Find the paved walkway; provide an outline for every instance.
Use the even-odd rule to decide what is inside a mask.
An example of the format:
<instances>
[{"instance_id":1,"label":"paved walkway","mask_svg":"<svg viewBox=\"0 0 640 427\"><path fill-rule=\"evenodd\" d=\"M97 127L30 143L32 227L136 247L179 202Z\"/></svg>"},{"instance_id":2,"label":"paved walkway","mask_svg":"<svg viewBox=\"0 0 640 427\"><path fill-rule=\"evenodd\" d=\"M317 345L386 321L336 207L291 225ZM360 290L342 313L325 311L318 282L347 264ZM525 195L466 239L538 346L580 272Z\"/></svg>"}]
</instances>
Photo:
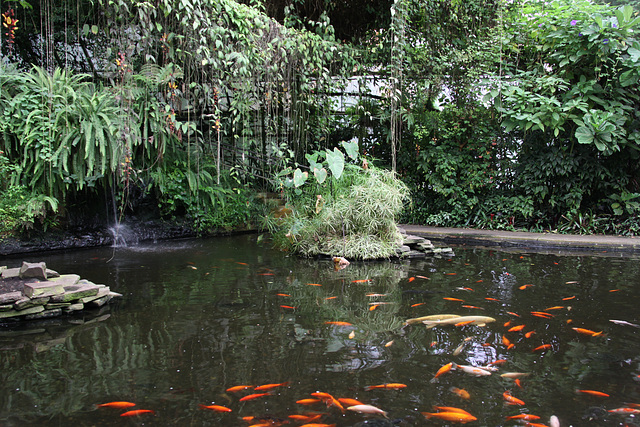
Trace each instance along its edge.
<instances>
[{"instance_id":1,"label":"paved walkway","mask_svg":"<svg viewBox=\"0 0 640 427\"><path fill-rule=\"evenodd\" d=\"M435 227L412 225L400 225L408 233L428 238L433 241L459 245L466 244L485 246L498 246L504 248L558 249L564 249L572 251L627 252L635 252L640 253L640 237L628 237L597 235L572 235L549 233L512 232L506 231L457 228Z\"/></svg>"}]
</instances>

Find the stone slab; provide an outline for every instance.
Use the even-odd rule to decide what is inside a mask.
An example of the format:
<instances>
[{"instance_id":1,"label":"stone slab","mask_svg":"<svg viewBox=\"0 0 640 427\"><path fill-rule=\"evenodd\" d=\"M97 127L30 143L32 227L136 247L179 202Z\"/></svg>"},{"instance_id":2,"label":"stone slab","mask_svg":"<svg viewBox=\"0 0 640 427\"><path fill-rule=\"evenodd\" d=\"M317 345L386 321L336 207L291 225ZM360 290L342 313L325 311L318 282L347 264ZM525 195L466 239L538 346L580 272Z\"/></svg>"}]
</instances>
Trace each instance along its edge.
<instances>
[{"instance_id":1,"label":"stone slab","mask_svg":"<svg viewBox=\"0 0 640 427\"><path fill-rule=\"evenodd\" d=\"M100 307L102 306L111 300L112 297L108 294L104 296L93 300L89 302L89 304L96 307Z\"/></svg>"},{"instance_id":2,"label":"stone slab","mask_svg":"<svg viewBox=\"0 0 640 427\"><path fill-rule=\"evenodd\" d=\"M92 296L88 296L80 299L80 303L81 302L85 304L89 302L93 301L108 295L110 291L109 287L104 286L104 287L99 288L97 293L96 294Z\"/></svg>"},{"instance_id":3,"label":"stone slab","mask_svg":"<svg viewBox=\"0 0 640 427\"><path fill-rule=\"evenodd\" d=\"M27 309L31 307L38 306L42 306L49 302L50 298L51 297L31 298L27 297L17 301L13 305L15 310L22 310Z\"/></svg>"},{"instance_id":4,"label":"stone slab","mask_svg":"<svg viewBox=\"0 0 640 427\"><path fill-rule=\"evenodd\" d=\"M406 253L403 253L402 256L404 258L425 258L426 256L427 255L423 252L413 250Z\"/></svg>"},{"instance_id":5,"label":"stone slab","mask_svg":"<svg viewBox=\"0 0 640 427\"><path fill-rule=\"evenodd\" d=\"M82 303L74 303L68 306L69 307L62 308L63 312L67 313L71 312L80 311L84 309L84 304Z\"/></svg>"},{"instance_id":6,"label":"stone slab","mask_svg":"<svg viewBox=\"0 0 640 427\"><path fill-rule=\"evenodd\" d=\"M19 277L23 279L30 278L35 278L41 280L47 280L46 267L46 263L44 262L28 263L30 262L23 261L20 271Z\"/></svg>"},{"instance_id":7,"label":"stone slab","mask_svg":"<svg viewBox=\"0 0 640 427\"><path fill-rule=\"evenodd\" d=\"M51 278L50 281L58 282L62 283L63 287L74 285L78 283L80 279L80 276L76 274L65 274L58 277Z\"/></svg>"},{"instance_id":8,"label":"stone slab","mask_svg":"<svg viewBox=\"0 0 640 427\"><path fill-rule=\"evenodd\" d=\"M415 244L424 242L426 240L425 238L413 235L406 235L408 236L403 236L403 243L406 245L415 245Z\"/></svg>"},{"instance_id":9,"label":"stone slab","mask_svg":"<svg viewBox=\"0 0 640 427\"><path fill-rule=\"evenodd\" d=\"M7 305L0 305L0 312L2 312L9 311L13 309L13 304L9 304Z\"/></svg>"},{"instance_id":10,"label":"stone slab","mask_svg":"<svg viewBox=\"0 0 640 427\"><path fill-rule=\"evenodd\" d=\"M60 316L62 314L62 310L59 308L55 308L57 309L45 310L38 313L30 314L25 316L25 319L30 320L48 318Z\"/></svg>"},{"instance_id":11,"label":"stone slab","mask_svg":"<svg viewBox=\"0 0 640 427\"><path fill-rule=\"evenodd\" d=\"M62 284L58 282L52 282L48 281L42 282L28 283L24 284L22 294L30 298L43 297L56 295L63 294L65 290Z\"/></svg>"},{"instance_id":12,"label":"stone slab","mask_svg":"<svg viewBox=\"0 0 640 427\"><path fill-rule=\"evenodd\" d=\"M18 278L20 274L20 269L18 268L9 268L4 270L3 270L1 274L2 279L5 279Z\"/></svg>"},{"instance_id":13,"label":"stone slab","mask_svg":"<svg viewBox=\"0 0 640 427\"><path fill-rule=\"evenodd\" d=\"M14 291L16 292L11 292L3 294L0 294L0 304L12 304L21 299L24 298L21 291Z\"/></svg>"},{"instance_id":14,"label":"stone slab","mask_svg":"<svg viewBox=\"0 0 640 427\"><path fill-rule=\"evenodd\" d=\"M37 306L28 308L21 310L13 310L5 312L0 312L0 319L5 318L17 317L32 314L38 313L44 311L45 309L43 305L39 305Z\"/></svg>"},{"instance_id":15,"label":"stone slab","mask_svg":"<svg viewBox=\"0 0 640 427\"><path fill-rule=\"evenodd\" d=\"M51 297L51 302L53 303L70 302L75 300L79 300L86 297L92 297L97 295L101 288L95 285L77 284L72 285L64 286L64 294Z\"/></svg>"},{"instance_id":16,"label":"stone slab","mask_svg":"<svg viewBox=\"0 0 640 427\"><path fill-rule=\"evenodd\" d=\"M49 279L53 278L60 277L60 275L57 271L47 268L46 270L47 278Z\"/></svg>"},{"instance_id":17,"label":"stone slab","mask_svg":"<svg viewBox=\"0 0 640 427\"><path fill-rule=\"evenodd\" d=\"M48 303L44 306L46 310L59 308L63 308L71 306L71 302L63 302L59 303Z\"/></svg>"}]
</instances>

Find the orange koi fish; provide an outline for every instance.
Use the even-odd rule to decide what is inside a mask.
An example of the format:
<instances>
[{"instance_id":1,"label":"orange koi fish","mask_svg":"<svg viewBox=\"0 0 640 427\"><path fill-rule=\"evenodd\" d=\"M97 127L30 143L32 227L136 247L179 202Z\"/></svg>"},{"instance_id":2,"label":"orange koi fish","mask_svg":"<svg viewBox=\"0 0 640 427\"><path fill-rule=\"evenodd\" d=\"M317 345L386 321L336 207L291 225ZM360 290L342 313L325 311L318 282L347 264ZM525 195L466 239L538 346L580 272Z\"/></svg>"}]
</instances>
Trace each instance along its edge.
<instances>
[{"instance_id":1,"label":"orange koi fish","mask_svg":"<svg viewBox=\"0 0 640 427\"><path fill-rule=\"evenodd\" d=\"M243 397L238 401L246 401L251 400L262 397L269 396L272 394L270 393L254 393L256 394L251 394Z\"/></svg>"},{"instance_id":2,"label":"orange koi fish","mask_svg":"<svg viewBox=\"0 0 640 427\"><path fill-rule=\"evenodd\" d=\"M469 414L458 412L438 412L436 413L422 412L422 415L428 419L432 418L436 418L447 421L454 422L458 422L464 424L473 421L477 420L477 418Z\"/></svg>"},{"instance_id":3,"label":"orange koi fish","mask_svg":"<svg viewBox=\"0 0 640 427\"><path fill-rule=\"evenodd\" d=\"M411 308L415 307L426 304L422 302L423 303L416 303L411 305L410 307L413 307Z\"/></svg>"},{"instance_id":4,"label":"orange koi fish","mask_svg":"<svg viewBox=\"0 0 640 427\"><path fill-rule=\"evenodd\" d=\"M362 405L363 403L355 399L349 398L338 398L338 401L343 404L349 406Z\"/></svg>"},{"instance_id":5,"label":"orange koi fish","mask_svg":"<svg viewBox=\"0 0 640 427\"><path fill-rule=\"evenodd\" d=\"M431 279L425 276L418 275L414 277L423 279L427 280L429 280Z\"/></svg>"},{"instance_id":6,"label":"orange koi fish","mask_svg":"<svg viewBox=\"0 0 640 427\"><path fill-rule=\"evenodd\" d=\"M517 387L521 389L523 388L521 382L519 378L515 378L517 379L514 379L514 383Z\"/></svg>"},{"instance_id":7,"label":"orange koi fish","mask_svg":"<svg viewBox=\"0 0 640 427\"><path fill-rule=\"evenodd\" d=\"M505 400L506 404L513 405L517 405L521 406L525 405L525 402L511 395L511 392L508 390L503 393L503 399Z\"/></svg>"},{"instance_id":8,"label":"orange koi fish","mask_svg":"<svg viewBox=\"0 0 640 427\"><path fill-rule=\"evenodd\" d=\"M374 385L365 387L365 390L370 391L368 390L379 389L400 389L408 387L406 386L408 385L397 383L385 383L387 384Z\"/></svg>"},{"instance_id":9,"label":"orange koi fish","mask_svg":"<svg viewBox=\"0 0 640 427\"><path fill-rule=\"evenodd\" d=\"M380 304L373 304L375 305L371 305L369 308L369 311L372 311L376 309Z\"/></svg>"},{"instance_id":10,"label":"orange koi fish","mask_svg":"<svg viewBox=\"0 0 640 427\"><path fill-rule=\"evenodd\" d=\"M533 311L530 313L534 316L544 318L550 318L555 316L551 314L544 312Z\"/></svg>"},{"instance_id":11,"label":"orange koi fish","mask_svg":"<svg viewBox=\"0 0 640 427\"><path fill-rule=\"evenodd\" d=\"M227 389L225 390L228 392L235 392L251 388L255 387L251 385L237 385L239 386L234 386Z\"/></svg>"},{"instance_id":12,"label":"orange koi fish","mask_svg":"<svg viewBox=\"0 0 640 427\"><path fill-rule=\"evenodd\" d=\"M338 407L343 413L345 410L341 403L336 399L331 394L323 392L313 392L315 393L311 393L311 395L323 401L327 406L327 407L334 406Z\"/></svg>"},{"instance_id":13,"label":"orange koi fish","mask_svg":"<svg viewBox=\"0 0 640 427\"><path fill-rule=\"evenodd\" d=\"M500 359L493 361L488 364L490 365L500 365L505 363L508 361L505 359Z\"/></svg>"},{"instance_id":14,"label":"orange koi fish","mask_svg":"<svg viewBox=\"0 0 640 427\"><path fill-rule=\"evenodd\" d=\"M370 294L366 294L365 296L370 297L382 297L387 296L387 294L375 293L368 293Z\"/></svg>"},{"instance_id":15,"label":"orange koi fish","mask_svg":"<svg viewBox=\"0 0 640 427\"><path fill-rule=\"evenodd\" d=\"M290 382L285 382L281 383L278 383L261 385L254 388L254 390L259 391L263 391L273 389L273 388L286 386L290 384Z\"/></svg>"},{"instance_id":16,"label":"orange koi fish","mask_svg":"<svg viewBox=\"0 0 640 427\"><path fill-rule=\"evenodd\" d=\"M250 264L243 262L237 262L235 263L241 265L245 266L247 266Z\"/></svg>"},{"instance_id":17,"label":"orange koi fish","mask_svg":"<svg viewBox=\"0 0 640 427\"><path fill-rule=\"evenodd\" d=\"M462 307L471 309L475 309L484 310L484 308L476 306L470 305L462 305Z\"/></svg>"},{"instance_id":18,"label":"orange koi fish","mask_svg":"<svg viewBox=\"0 0 640 427\"><path fill-rule=\"evenodd\" d=\"M527 427L549 427L545 424L539 423L526 422L524 425Z\"/></svg>"},{"instance_id":19,"label":"orange koi fish","mask_svg":"<svg viewBox=\"0 0 640 427\"><path fill-rule=\"evenodd\" d=\"M102 404L98 404L95 406L100 407L102 407L119 408L119 409L131 407L136 405L135 403L124 401L113 401L115 402L110 402Z\"/></svg>"},{"instance_id":20,"label":"orange koi fish","mask_svg":"<svg viewBox=\"0 0 640 427\"><path fill-rule=\"evenodd\" d=\"M281 308L290 309L295 310L296 308L297 307L286 305L280 305Z\"/></svg>"},{"instance_id":21,"label":"orange koi fish","mask_svg":"<svg viewBox=\"0 0 640 427\"><path fill-rule=\"evenodd\" d=\"M326 321L325 324L339 326L352 326L352 324L348 322L340 321Z\"/></svg>"},{"instance_id":22,"label":"orange koi fish","mask_svg":"<svg viewBox=\"0 0 640 427\"><path fill-rule=\"evenodd\" d=\"M137 416L143 414L154 414L156 413L152 410L144 409L141 409L137 410L133 410L122 413L120 416L123 417Z\"/></svg>"},{"instance_id":23,"label":"orange koi fish","mask_svg":"<svg viewBox=\"0 0 640 427\"><path fill-rule=\"evenodd\" d=\"M304 424L301 426L299 427L336 427L336 424L316 423L306 423L308 424Z\"/></svg>"},{"instance_id":24,"label":"orange koi fish","mask_svg":"<svg viewBox=\"0 0 640 427\"><path fill-rule=\"evenodd\" d=\"M622 414L640 414L640 410L638 409L631 408L627 407L622 407L620 408L612 409L607 411L611 413Z\"/></svg>"},{"instance_id":25,"label":"orange koi fish","mask_svg":"<svg viewBox=\"0 0 640 427\"><path fill-rule=\"evenodd\" d=\"M309 399L305 399L297 400L296 403L304 405L309 405L318 403L323 402L319 399L315 399L307 398Z\"/></svg>"},{"instance_id":26,"label":"orange koi fish","mask_svg":"<svg viewBox=\"0 0 640 427\"><path fill-rule=\"evenodd\" d=\"M477 280L476 283L480 283L484 281L481 279L479 280Z\"/></svg>"},{"instance_id":27,"label":"orange koi fish","mask_svg":"<svg viewBox=\"0 0 640 427\"><path fill-rule=\"evenodd\" d=\"M504 327L509 327L511 323L511 320L508 321L503 324Z\"/></svg>"},{"instance_id":28,"label":"orange koi fish","mask_svg":"<svg viewBox=\"0 0 640 427\"><path fill-rule=\"evenodd\" d=\"M500 300L495 298L487 297L486 296L485 300L492 301L500 302Z\"/></svg>"},{"instance_id":29,"label":"orange koi fish","mask_svg":"<svg viewBox=\"0 0 640 427\"><path fill-rule=\"evenodd\" d=\"M592 390L587 390L583 389L581 390L577 390L577 392L591 395L595 396L604 397L610 397L610 395L606 393L598 391Z\"/></svg>"},{"instance_id":30,"label":"orange koi fish","mask_svg":"<svg viewBox=\"0 0 640 427\"><path fill-rule=\"evenodd\" d=\"M364 283L369 282L372 280L370 279L360 279L358 280L354 280L350 282L352 283Z\"/></svg>"},{"instance_id":31,"label":"orange koi fish","mask_svg":"<svg viewBox=\"0 0 640 427\"><path fill-rule=\"evenodd\" d=\"M540 419L541 417L531 414L519 414L517 415L504 417L508 420L518 420L531 421Z\"/></svg>"},{"instance_id":32,"label":"orange koi fish","mask_svg":"<svg viewBox=\"0 0 640 427\"><path fill-rule=\"evenodd\" d=\"M289 294L283 293L280 293L276 294L277 296L286 297L291 297L291 295Z\"/></svg>"},{"instance_id":33,"label":"orange koi fish","mask_svg":"<svg viewBox=\"0 0 640 427\"><path fill-rule=\"evenodd\" d=\"M574 299L577 297L575 295L573 296L562 298L563 301Z\"/></svg>"},{"instance_id":34,"label":"orange koi fish","mask_svg":"<svg viewBox=\"0 0 640 427\"><path fill-rule=\"evenodd\" d=\"M464 300L458 298L444 297L443 300L454 301L460 302L464 302Z\"/></svg>"},{"instance_id":35,"label":"orange koi fish","mask_svg":"<svg viewBox=\"0 0 640 427\"><path fill-rule=\"evenodd\" d=\"M534 285L530 284L526 284L519 287L520 290L524 290L528 288L528 287L532 287Z\"/></svg>"},{"instance_id":36,"label":"orange koi fish","mask_svg":"<svg viewBox=\"0 0 640 427\"><path fill-rule=\"evenodd\" d=\"M312 422L319 420L322 416L322 414L308 415L299 415L293 414L295 415L289 415L288 418L309 423Z\"/></svg>"},{"instance_id":37,"label":"orange koi fish","mask_svg":"<svg viewBox=\"0 0 640 427\"><path fill-rule=\"evenodd\" d=\"M502 344L508 347L512 344L511 343L509 339L505 336L503 334L502 339Z\"/></svg>"},{"instance_id":38,"label":"orange koi fish","mask_svg":"<svg viewBox=\"0 0 640 427\"><path fill-rule=\"evenodd\" d=\"M556 310L562 309L566 307L563 306L555 306L551 307L544 309L545 311Z\"/></svg>"},{"instance_id":39,"label":"orange koi fish","mask_svg":"<svg viewBox=\"0 0 640 427\"><path fill-rule=\"evenodd\" d=\"M458 273L453 272L451 273L445 273L445 275L455 275Z\"/></svg>"},{"instance_id":40,"label":"orange koi fish","mask_svg":"<svg viewBox=\"0 0 640 427\"><path fill-rule=\"evenodd\" d=\"M330 300L339 298L336 296L332 296L330 297L326 297L325 300Z\"/></svg>"},{"instance_id":41,"label":"orange koi fish","mask_svg":"<svg viewBox=\"0 0 640 427\"><path fill-rule=\"evenodd\" d=\"M460 327L465 326L475 322L475 320L467 320L469 321L465 321L457 323L453 326Z\"/></svg>"},{"instance_id":42,"label":"orange koi fish","mask_svg":"<svg viewBox=\"0 0 640 427\"><path fill-rule=\"evenodd\" d=\"M311 286L315 286L319 287L323 286L321 284L313 283L309 283L306 285Z\"/></svg>"},{"instance_id":43,"label":"orange koi fish","mask_svg":"<svg viewBox=\"0 0 640 427\"><path fill-rule=\"evenodd\" d=\"M233 411L229 408L219 405L207 405L199 404L199 408L204 409L211 410L217 412L231 412Z\"/></svg>"},{"instance_id":44,"label":"orange koi fish","mask_svg":"<svg viewBox=\"0 0 640 427\"><path fill-rule=\"evenodd\" d=\"M543 344L533 349L532 352L534 352L548 349L552 347L551 344Z\"/></svg>"},{"instance_id":45,"label":"orange koi fish","mask_svg":"<svg viewBox=\"0 0 640 427\"><path fill-rule=\"evenodd\" d=\"M509 332L517 332L522 330L527 326L523 324L524 325L519 325L511 327L508 331Z\"/></svg>"},{"instance_id":46,"label":"orange koi fish","mask_svg":"<svg viewBox=\"0 0 640 427\"><path fill-rule=\"evenodd\" d=\"M506 313L517 317L521 317L520 315L514 312L508 312Z\"/></svg>"},{"instance_id":47,"label":"orange koi fish","mask_svg":"<svg viewBox=\"0 0 640 427\"><path fill-rule=\"evenodd\" d=\"M411 282L415 280L415 277L409 277L408 280L408 282Z\"/></svg>"},{"instance_id":48,"label":"orange koi fish","mask_svg":"<svg viewBox=\"0 0 640 427\"><path fill-rule=\"evenodd\" d=\"M525 334L525 338L530 338L534 333L535 335L535 331L530 331L526 333Z\"/></svg>"},{"instance_id":49,"label":"orange koi fish","mask_svg":"<svg viewBox=\"0 0 640 427\"><path fill-rule=\"evenodd\" d=\"M466 390L455 387L451 387L449 390L458 396L463 399L468 400L470 399L470 395Z\"/></svg>"},{"instance_id":50,"label":"orange koi fish","mask_svg":"<svg viewBox=\"0 0 640 427\"><path fill-rule=\"evenodd\" d=\"M258 275L263 276L274 276L274 273L266 272L268 273L258 273Z\"/></svg>"},{"instance_id":51,"label":"orange koi fish","mask_svg":"<svg viewBox=\"0 0 640 427\"><path fill-rule=\"evenodd\" d=\"M436 373L434 377L434 380L440 376L446 373L450 372L453 366L453 362L449 362L441 367L439 369Z\"/></svg>"},{"instance_id":52,"label":"orange koi fish","mask_svg":"<svg viewBox=\"0 0 640 427\"><path fill-rule=\"evenodd\" d=\"M461 409L462 408L443 406L434 406L434 409L441 412L453 412L471 415L470 413L465 410Z\"/></svg>"},{"instance_id":53,"label":"orange koi fish","mask_svg":"<svg viewBox=\"0 0 640 427\"><path fill-rule=\"evenodd\" d=\"M588 329L574 327L572 329L581 334L588 335L593 337L602 335L603 331L596 332Z\"/></svg>"}]
</instances>

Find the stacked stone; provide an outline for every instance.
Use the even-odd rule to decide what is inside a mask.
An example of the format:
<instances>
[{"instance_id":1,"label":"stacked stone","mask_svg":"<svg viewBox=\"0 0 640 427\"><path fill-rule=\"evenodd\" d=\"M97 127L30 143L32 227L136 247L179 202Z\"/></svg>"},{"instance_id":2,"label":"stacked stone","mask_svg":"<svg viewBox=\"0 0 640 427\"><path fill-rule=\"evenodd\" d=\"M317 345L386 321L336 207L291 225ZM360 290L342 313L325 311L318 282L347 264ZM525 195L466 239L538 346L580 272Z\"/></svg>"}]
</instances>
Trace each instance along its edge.
<instances>
[{"instance_id":1,"label":"stacked stone","mask_svg":"<svg viewBox=\"0 0 640 427\"><path fill-rule=\"evenodd\" d=\"M404 242L396 249L397 256L402 259L409 258L424 258L428 256L438 256L440 255L453 256L454 254L452 249L447 247L443 248L437 248L427 239L413 235L407 235L401 228L400 231Z\"/></svg>"},{"instance_id":2,"label":"stacked stone","mask_svg":"<svg viewBox=\"0 0 640 427\"><path fill-rule=\"evenodd\" d=\"M54 317L88 308L101 307L115 297L121 297L122 295L111 291L108 286L93 283L75 274L60 275L55 271L47 269L44 262L36 263L30 263L24 262L21 268L2 268L1 279L6 280L19 278L34 280L24 284L22 290L0 294L0 319L15 318L29 320Z\"/></svg>"}]
</instances>

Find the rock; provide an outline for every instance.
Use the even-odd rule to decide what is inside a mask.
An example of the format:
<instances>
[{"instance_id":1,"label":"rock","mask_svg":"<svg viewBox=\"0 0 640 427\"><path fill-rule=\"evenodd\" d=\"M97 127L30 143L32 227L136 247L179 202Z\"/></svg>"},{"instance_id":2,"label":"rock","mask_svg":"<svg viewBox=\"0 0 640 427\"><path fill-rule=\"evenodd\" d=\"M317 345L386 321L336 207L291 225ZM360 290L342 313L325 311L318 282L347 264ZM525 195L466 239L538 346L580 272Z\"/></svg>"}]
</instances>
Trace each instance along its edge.
<instances>
[{"instance_id":1,"label":"rock","mask_svg":"<svg viewBox=\"0 0 640 427\"><path fill-rule=\"evenodd\" d=\"M50 298L51 297L31 298L26 297L15 302L13 306L17 310L23 310L32 307L40 305L42 306L49 302Z\"/></svg>"},{"instance_id":2,"label":"rock","mask_svg":"<svg viewBox=\"0 0 640 427\"><path fill-rule=\"evenodd\" d=\"M109 287L103 286L105 287L98 288L98 292L94 295L81 298L80 297L80 302L84 303L82 304L87 304L87 303L98 299L108 295L110 291Z\"/></svg>"},{"instance_id":3,"label":"rock","mask_svg":"<svg viewBox=\"0 0 640 427\"><path fill-rule=\"evenodd\" d=\"M72 303L70 302L62 302L60 303L48 303L45 305L45 309L47 310L59 308L66 308L70 306L71 306Z\"/></svg>"},{"instance_id":4,"label":"rock","mask_svg":"<svg viewBox=\"0 0 640 427\"><path fill-rule=\"evenodd\" d=\"M76 311L80 311L84 309L84 304L82 303L74 303L67 307L63 308L62 307L63 312L67 313Z\"/></svg>"},{"instance_id":5,"label":"rock","mask_svg":"<svg viewBox=\"0 0 640 427\"><path fill-rule=\"evenodd\" d=\"M62 283L63 287L70 286L77 284L80 280L80 276L76 274L67 274L63 275L59 275L59 277L52 278L49 280Z\"/></svg>"},{"instance_id":6,"label":"rock","mask_svg":"<svg viewBox=\"0 0 640 427\"><path fill-rule=\"evenodd\" d=\"M23 295L21 291L17 291L13 292L9 292L4 294L0 294L0 304L4 305L5 304L12 304L17 301L23 298Z\"/></svg>"},{"instance_id":7,"label":"rock","mask_svg":"<svg viewBox=\"0 0 640 427\"><path fill-rule=\"evenodd\" d=\"M408 235L403 237L403 242L405 245L409 245L409 246L418 244L419 243L425 242L426 240L425 238L413 235Z\"/></svg>"},{"instance_id":8,"label":"rock","mask_svg":"<svg viewBox=\"0 0 640 427\"><path fill-rule=\"evenodd\" d=\"M1 278L4 280L9 279L18 278L20 273L20 269L18 268L10 268L3 270L1 274Z\"/></svg>"},{"instance_id":9,"label":"rock","mask_svg":"<svg viewBox=\"0 0 640 427\"><path fill-rule=\"evenodd\" d=\"M96 296L101 288L94 284L75 284L64 287L65 293L61 295L52 296L51 301L52 303L71 302L69 301L79 300L86 297L91 297Z\"/></svg>"},{"instance_id":10,"label":"rock","mask_svg":"<svg viewBox=\"0 0 640 427\"><path fill-rule=\"evenodd\" d=\"M62 284L58 282L38 282L34 283L28 283L24 284L22 294L30 298L42 297L63 294L65 291Z\"/></svg>"},{"instance_id":11,"label":"rock","mask_svg":"<svg viewBox=\"0 0 640 427\"><path fill-rule=\"evenodd\" d=\"M46 266L45 262L29 263L24 260L22 266L19 271L19 276L21 279L30 278L36 278L40 280L47 280Z\"/></svg>"},{"instance_id":12,"label":"rock","mask_svg":"<svg viewBox=\"0 0 640 427\"><path fill-rule=\"evenodd\" d=\"M13 310L5 312L0 312L0 319L4 318L8 318L20 316L37 313L44 311L45 309L43 305L39 305L37 306L28 308L21 310Z\"/></svg>"},{"instance_id":13,"label":"rock","mask_svg":"<svg viewBox=\"0 0 640 427\"><path fill-rule=\"evenodd\" d=\"M45 310L38 313L26 315L24 319L30 320L41 319L45 318L56 317L62 314L62 310L59 308L55 308L57 309Z\"/></svg>"},{"instance_id":14,"label":"rock","mask_svg":"<svg viewBox=\"0 0 640 427\"><path fill-rule=\"evenodd\" d=\"M410 251L402 254L402 258L425 258L426 256L426 254L424 252L413 250Z\"/></svg>"},{"instance_id":15,"label":"rock","mask_svg":"<svg viewBox=\"0 0 640 427\"><path fill-rule=\"evenodd\" d=\"M399 255L401 255L410 251L412 249L408 246L406 245L402 245L396 248L396 253Z\"/></svg>"},{"instance_id":16,"label":"rock","mask_svg":"<svg viewBox=\"0 0 640 427\"><path fill-rule=\"evenodd\" d=\"M53 270L47 268L46 270L46 274L48 279L59 277L60 277L60 275L57 271Z\"/></svg>"},{"instance_id":17,"label":"rock","mask_svg":"<svg viewBox=\"0 0 640 427\"><path fill-rule=\"evenodd\" d=\"M7 305L0 305L0 312L11 311L9 310L13 309L13 305L11 304Z\"/></svg>"},{"instance_id":18,"label":"rock","mask_svg":"<svg viewBox=\"0 0 640 427\"><path fill-rule=\"evenodd\" d=\"M430 251L434 249L435 247L431 242L431 241L425 239L425 241L424 242L420 242L416 244L416 249L425 251L429 250Z\"/></svg>"}]
</instances>

